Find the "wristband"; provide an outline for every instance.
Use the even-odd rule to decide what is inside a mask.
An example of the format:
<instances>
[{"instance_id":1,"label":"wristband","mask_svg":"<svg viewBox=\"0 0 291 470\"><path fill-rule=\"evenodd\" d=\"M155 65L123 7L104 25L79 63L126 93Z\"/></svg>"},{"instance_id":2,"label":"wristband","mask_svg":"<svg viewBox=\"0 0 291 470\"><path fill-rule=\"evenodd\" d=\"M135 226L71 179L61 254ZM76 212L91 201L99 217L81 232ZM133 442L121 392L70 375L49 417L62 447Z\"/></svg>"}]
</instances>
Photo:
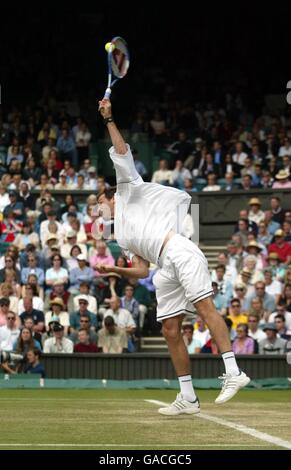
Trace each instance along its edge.
<instances>
[{"instance_id":1,"label":"wristband","mask_svg":"<svg viewBox=\"0 0 291 470\"><path fill-rule=\"evenodd\" d=\"M106 125L111 122L114 122L114 120L112 116L111 117L105 118L104 121L104 125Z\"/></svg>"}]
</instances>

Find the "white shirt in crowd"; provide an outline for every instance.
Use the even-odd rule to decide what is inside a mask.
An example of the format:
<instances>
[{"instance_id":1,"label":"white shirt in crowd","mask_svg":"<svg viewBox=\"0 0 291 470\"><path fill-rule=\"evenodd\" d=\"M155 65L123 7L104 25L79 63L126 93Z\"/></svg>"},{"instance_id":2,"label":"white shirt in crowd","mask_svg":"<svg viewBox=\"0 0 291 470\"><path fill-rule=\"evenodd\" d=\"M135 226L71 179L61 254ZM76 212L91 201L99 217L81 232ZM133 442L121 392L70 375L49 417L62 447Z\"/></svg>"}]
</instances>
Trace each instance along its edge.
<instances>
[{"instance_id":1,"label":"white shirt in crowd","mask_svg":"<svg viewBox=\"0 0 291 470\"><path fill-rule=\"evenodd\" d=\"M206 329L203 331L201 331L197 329L198 330L194 330L193 338L196 340L198 340L200 343L202 348L207 342L208 342L211 337L210 333L208 329Z\"/></svg>"},{"instance_id":2,"label":"white shirt in crowd","mask_svg":"<svg viewBox=\"0 0 291 470\"><path fill-rule=\"evenodd\" d=\"M270 285L266 285L265 289L267 293L273 296L280 295L282 291L283 286L282 283L277 280L273 280L271 284Z\"/></svg>"},{"instance_id":3,"label":"white shirt in crowd","mask_svg":"<svg viewBox=\"0 0 291 470\"><path fill-rule=\"evenodd\" d=\"M58 343L55 337L53 337L45 340L43 350L44 353L73 353L74 344L70 339L63 337Z\"/></svg>"},{"instance_id":4,"label":"white shirt in crowd","mask_svg":"<svg viewBox=\"0 0 291 470\"><path fill-rule=\"evenodd\" d=\"M237 163L242 166L244 166L245 160L248 156L245 152L241 152L240 154L236 153L232 155L233 162Z\"/></svg>"},{"instance_id":5,"label":"white shirt in crowd","mask_svg":"<svg viewBox=\"0 0 291 470\"><path fill-rule=\"evenodd\" d=\"M131 314L128 310L121 308L120 308L115 312L111 309L106 310L104 317L105 318L108 316L112 316L114 319L116 325L121 328L134 327L136 327L136 325Z\"/></svg>"},{"instance_id":6,"label":"white shirt in crowd","mask_svg":"<svg viewBox=\"0 0 291 470\"><path fill-rule=\"evenodd\" d=\"M0 327L0 351L12 351L13 349L13 345L18 338L21 331L17 328L13 329L8 329L7 325L3 325L5 326Z\"/></svg>"},{"instance_id":7,"label":"white shirt in crowd","mask_svg":"<svg viewBox=\"0 0 291 470\"><path fill-rule=\"evenodd\" d=\"M284 315L285 319L287 331L291 329L291 313L287 311L286 310ZM270 316L268 320L268 322L269 322L273 323L275 320L275 316L280 313L278 312L273 312Z\"/></svg>"},{"instance_id":8,"label":"white shirt in crowd","mask_svg":"<svg viewBox=\"0 0 291 470\"><path fill-rule=\"evenodd\" d=\"M267 337L266 336L265 332L260 329L258 329L253 333L249 328L248 332L248 336L249 336L258 342L259 342Z\"/></svg>"}]
</instances>

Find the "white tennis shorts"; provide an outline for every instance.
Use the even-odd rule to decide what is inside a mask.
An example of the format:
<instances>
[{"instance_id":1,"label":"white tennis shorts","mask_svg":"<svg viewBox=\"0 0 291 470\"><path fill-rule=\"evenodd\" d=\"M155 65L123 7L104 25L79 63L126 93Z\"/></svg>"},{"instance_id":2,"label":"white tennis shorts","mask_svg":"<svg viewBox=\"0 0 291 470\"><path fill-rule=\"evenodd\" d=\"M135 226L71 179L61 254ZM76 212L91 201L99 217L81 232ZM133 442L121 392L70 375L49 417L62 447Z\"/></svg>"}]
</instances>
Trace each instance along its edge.
<instances>
[{"instance_id":1,"label":"white tennis shorts","mask_svg":"<svg viewBox=\"0 0 291 470\"><path fill-rule=\"evenodd\" d=\"M212 295L213 293L211 280L208 268L207 260L201 250L192 242L183 236L176 233L168 242L164 248L161 256L157 262L160 268L154 276L153 281L156 288L157 306L157 319L160 323L165 319L189 312L190 313L194 312L193 304Z\"/></svg>"}]
</instances>

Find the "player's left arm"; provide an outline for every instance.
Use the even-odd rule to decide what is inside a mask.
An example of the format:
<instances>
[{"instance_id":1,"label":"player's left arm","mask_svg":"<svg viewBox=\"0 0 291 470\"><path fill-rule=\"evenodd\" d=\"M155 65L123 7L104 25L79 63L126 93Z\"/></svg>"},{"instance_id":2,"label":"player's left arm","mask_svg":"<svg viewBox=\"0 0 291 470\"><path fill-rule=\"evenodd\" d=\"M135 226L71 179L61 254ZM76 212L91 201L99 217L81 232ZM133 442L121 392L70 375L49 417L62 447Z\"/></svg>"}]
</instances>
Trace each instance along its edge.
<instances>
[{"instance_id":1,"label":"player's left arm","mask_svg":"<svg viewBox=\"0 0 291 470\"><path fill-rule=\"evenodd\" d=\"M149 262L145 260L137 255L134 255L132 259L132 267L125 268L116 266L100 265L97 266L97 270L102 273L114 272L120 275L125 277L144 278L148 277L149 273Z\"/></svg>"}]
</instances>

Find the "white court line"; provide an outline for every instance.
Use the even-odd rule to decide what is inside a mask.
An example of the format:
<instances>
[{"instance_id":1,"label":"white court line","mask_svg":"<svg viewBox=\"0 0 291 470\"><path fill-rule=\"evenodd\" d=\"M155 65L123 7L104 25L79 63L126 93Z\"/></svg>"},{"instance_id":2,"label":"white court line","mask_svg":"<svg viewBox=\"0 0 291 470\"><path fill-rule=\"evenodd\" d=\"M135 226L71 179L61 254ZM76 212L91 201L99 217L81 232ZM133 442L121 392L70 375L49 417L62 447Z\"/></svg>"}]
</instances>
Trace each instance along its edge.
<instances>
[{"instance_id":1,"label":"white court line","mask_svg":"<svg viewBox=\"0 0 291 470\"><path fill-rule=\"evenodd\" d=\"M120 443L112 444L93 444L95 443L89 444L55 443L56 444L48 443L0 443L0 447L81 447L97 447L95 448L104 447L110 447L108 448L117 447L146 447L150 448L161 447L171 447L169 448L177 447L177 443L171 444L165 444L163 443L159 444L155 443L147 444L118 444ZM251 444L199 444L199 447L249 447ZM178 446L182 448L192 448L194 444L179 444ZM252 444L253 447L266 447L268 444Z\"/></svg>"},{"instance_id":2,"label":"white court line","mask_svg":"<svg viewBox=\"0 0 291 470\"><path fill-rule=\"evenodd\" d=\"M200 413L200 414L193 415L198 418L207 420L229 428L234 429L245 434L256 438L269 443L291 450L291 442L282 439L256 430L257 429L251 428L241 424L235 423L213 416L204 413ZM160 406L167 406L170 404L155 400L145 400L146 402L154 404Z\"/></svg>"}]
</instances>

